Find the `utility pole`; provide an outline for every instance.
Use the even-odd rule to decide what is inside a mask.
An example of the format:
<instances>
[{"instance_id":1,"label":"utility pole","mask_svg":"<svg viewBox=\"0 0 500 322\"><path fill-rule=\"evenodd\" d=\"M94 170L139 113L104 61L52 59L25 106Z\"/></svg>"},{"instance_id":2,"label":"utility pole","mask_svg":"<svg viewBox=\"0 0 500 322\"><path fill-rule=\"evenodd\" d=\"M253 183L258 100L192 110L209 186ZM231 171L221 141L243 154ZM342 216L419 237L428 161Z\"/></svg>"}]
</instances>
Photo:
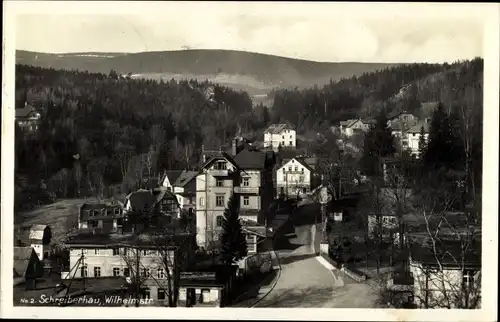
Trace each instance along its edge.
<instances>
[{"instance_id":1,"label":"utility pole","mask_svg":"<svg viewBox=\"0 0 500 322\"><path fill-rule=\"evenodd\" d=\"M87 271L85 265L85 257L82 248L81 260L82 258L82 265L83 271L82 269L83 275L82 273L83 281L83 289L85 292L86 288L86 277Z\"/></svg>"},{"instance_id":2,"label":"utility pole","mask_svg":"<svg viewBox=\"0 0 500 322\"><path fill-rule=\"evenodd\" d=\"M139 307L140 291L140 284L139 279L140 281L139 266L139 250L138 246L135 250L136 260L135 264L136 268L136 273L135 290L136 296L135 307Z\"/></svg>"}]
</instances>

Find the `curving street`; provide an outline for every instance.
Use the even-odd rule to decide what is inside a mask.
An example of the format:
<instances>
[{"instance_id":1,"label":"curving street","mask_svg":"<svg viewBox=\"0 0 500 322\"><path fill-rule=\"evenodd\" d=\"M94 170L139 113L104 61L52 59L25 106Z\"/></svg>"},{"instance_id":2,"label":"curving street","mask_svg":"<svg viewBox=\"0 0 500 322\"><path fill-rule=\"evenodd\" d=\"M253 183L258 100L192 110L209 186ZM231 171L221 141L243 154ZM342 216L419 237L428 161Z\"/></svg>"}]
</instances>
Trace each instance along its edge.
<instances>
[{"instance_id":1,"label":"curving street","mask_svg":"<svg viewBox=\"0 0 500 322\"><path fill-rule=\"evenodd\" d=\"M275 249L280 259L281 267L281 275L272 291L254 307L298 307L349 308L369 308L374 307L374 298L371 287L366 284L360 284L350 280L342 278L338 271L327 268L316 257L314 246L315 215L319 214L319 206L315 204L307 204L299 207L296 212L292 215L290 228L283 234L291 237L282 236L275 241Z\"/></svg>"}]
</instances>

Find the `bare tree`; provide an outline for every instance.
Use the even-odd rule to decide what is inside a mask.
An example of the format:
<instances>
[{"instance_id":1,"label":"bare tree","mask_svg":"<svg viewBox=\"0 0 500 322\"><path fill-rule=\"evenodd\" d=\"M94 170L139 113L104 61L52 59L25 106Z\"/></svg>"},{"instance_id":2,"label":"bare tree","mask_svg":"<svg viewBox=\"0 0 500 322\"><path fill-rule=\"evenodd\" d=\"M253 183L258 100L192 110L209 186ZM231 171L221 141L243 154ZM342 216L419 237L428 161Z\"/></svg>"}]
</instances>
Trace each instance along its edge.
<instances>
[{"instance_id":1,"label":"bare tree","mask_svg":"<svg viewBox=\"0 0 500 322\"><path fill-rule=\"evenodd\" d=\"M452 185L443 186L436 183L420 193L418 200L418 208L421 213L423 224L421 230L410 234L414 245L423 245L411 254L418 257L418 251L429 255L430 260L425 263L416 260L412 262L412 267L418 288L415 297L421 305L427 308L439 307L444 308L479 308L481 299L481 278L479 229L480 215L480 209L473 209L466 211L452 212L454 205L461 196L457 190L453 189L454 181Z\"/></svg>"},{"instance_id":2,"label":"bare tree","mask_svg":"<svg viewBox=\"0 0 500 322\"><path fill-rule=\"evenodd\" d=\"M128 215L135 218L129 221L134 227L134 235L137 240L132 247L128 246L121 255L130 273L130 290L134 297L136 306L139 306L140 299L143 294L142 289L149 284L155 285L164 292L167 307L176 307L178 303L181 271L185 269L190 262L194 245L192 225L184 225L180 222L165 224L164 219L153 210L145 210L143 211L134 211Z\"/></svg>"}]
</instances>

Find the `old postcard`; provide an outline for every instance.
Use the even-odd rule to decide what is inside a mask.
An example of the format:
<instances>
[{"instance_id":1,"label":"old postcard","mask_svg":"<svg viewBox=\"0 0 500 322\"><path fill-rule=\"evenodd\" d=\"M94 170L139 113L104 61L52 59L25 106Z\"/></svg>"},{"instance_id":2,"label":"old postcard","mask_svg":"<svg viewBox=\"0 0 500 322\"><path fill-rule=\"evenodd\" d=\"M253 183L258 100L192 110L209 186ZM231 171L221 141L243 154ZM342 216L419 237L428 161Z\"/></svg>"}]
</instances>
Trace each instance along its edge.
<instances>
[{"instance_id":1,"label":"old postcard","mask_svg":"<svg viewBox=\"0 0 500 322\"><path fill-rule=\"evenodd\" d=\"M236 318L241 319L494 321L497 296L499 4L181 2L94 2L6 1L4 5L2 124L2 242L1 246L2 286L1 317L38 317L204 319Z\"/></svg>"}]
</instances>

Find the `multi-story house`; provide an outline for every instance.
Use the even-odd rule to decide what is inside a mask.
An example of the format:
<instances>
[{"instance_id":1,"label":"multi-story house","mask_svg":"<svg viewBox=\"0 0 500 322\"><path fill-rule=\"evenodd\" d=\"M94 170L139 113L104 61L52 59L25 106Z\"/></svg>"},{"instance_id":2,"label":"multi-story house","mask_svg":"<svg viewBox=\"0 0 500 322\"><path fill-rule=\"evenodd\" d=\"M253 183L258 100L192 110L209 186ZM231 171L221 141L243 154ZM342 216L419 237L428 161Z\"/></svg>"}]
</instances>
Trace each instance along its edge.
<instances>
[{"instance_id":1,"label":"multi-story house","mask_svg":"<svg viewBox=\"0 0 500 322\"><path fill-rule=\"evenodd\" d=\"M38 129L39 122L41 117L40 113L31 105L26 102L23 108L15 108L16 116L16 121L19 126L22 130L30 132L35 131Z\"/></svg>"},{"instance_id":2,"label":"multi-story house","mask_svg":"<svg viewBox=\"0 0 500 322\"><path fill-rule=\"evenodd\" d=\"M372 122L370 121L358 119L351 119L349 120L340 122L340 133L348 137L352 136L357 133L363 133L368 131Z\"/></svg>"},{"instance_id":3,"label":"multi-story house","mask_svg":"<svg viewBox=\"0 0 500 322\"><path fill-rule=\"evenodd\" d=\"M429 135L430 126L429 128L430 119L428 118L424 121L418 123L412 127L405 133L406 139L408 143L408 147L413 155L420 159L419 150L419 145L422 128L423 128L424 136L426 143Z\"/></svg>"},{"instance_id":4,"label":"multi-story house","mask_svg":"<svg viewBox=\"0 0 500 322\"><path fill-rule=\"evenodd\" d=\"M85 203L80 207L78 219L78 229L97 229L106 232L119 232L123 227L123 219L124 215L122 205L117 203L116 204L106 203Z\"/></svg>"},{"instance_id":5,"label":"multi-story house","mask_svg":"<svg viewBox=\"0 0 500 322\"><path fill-rule=\"evenodd\" d=\"M296 157L283 163L281 167L277 169L276 180L276 195L294 196L307 193L314 189L314 179L315 171L308 163L306 158Z\"/></svg>"},{"instance_id":6,"label":"multi-story house","mask_svg":"<svg viewBox=\"0 0 500 322\"><path fill-rule=\"evenodd\" d=\"M61 273L63 280L99 279L108 278L126 278L140 282L142 298L151 299L150 305L166 306L168 299L169 289L179 279L172 276L179 276L185 264L190 262L194 253L194 235L187 233L166 234L159 236L152 234L103 234L81 230L77 233L70 236L65 244L69 247L70 261L70 270Z\"/></svg>"},{"instance_id":7,"label":"multi-story house","mask_svg":"<svg viewBox=\"0 0 500 322\"><path fill-rule=\"evenodd\" d=\"M229 200L232 195L239 199L240 211L240 216L243 226L249 226L247 240L249 252L257 251L257 245L260 237L265 239L266 212L274 197L274 193L272 177L275 160L273 151L260 151L244 149L234 156L221 152L219 156L215 156L208 160L201 168L196 180L197 200L196 210L197 242L200 247L209 247L209 244L217 240L222 231L223 214Z\"/></svg>"},{"instance_id":8,"label":"multi-story house","mask_svg":"<svg viewBox=\"0 0 500 322\"><path fill-rule=\"evenodd\" d=\"M193 214L196 206L196 177L198 173L197 171L191 171L183 170L179 171L175 170L173 171L166 171L164 176L162 180L162 185L169 191L173 192L177 198L181 210L186 210L189 214Z\"/></svg>"},{"instance_id":9,"label":"multi-story house","mask_svg":"<svg viewBox=\"0 0 500 322\"><path fill-rule=\"evenodd\" d=\"M296 132L290 124L285 123L283 124L274 124L268 127L264 132L264 148L270 148L276 151L281 147L296 148Z\"/></svg>"}]
</instances>

